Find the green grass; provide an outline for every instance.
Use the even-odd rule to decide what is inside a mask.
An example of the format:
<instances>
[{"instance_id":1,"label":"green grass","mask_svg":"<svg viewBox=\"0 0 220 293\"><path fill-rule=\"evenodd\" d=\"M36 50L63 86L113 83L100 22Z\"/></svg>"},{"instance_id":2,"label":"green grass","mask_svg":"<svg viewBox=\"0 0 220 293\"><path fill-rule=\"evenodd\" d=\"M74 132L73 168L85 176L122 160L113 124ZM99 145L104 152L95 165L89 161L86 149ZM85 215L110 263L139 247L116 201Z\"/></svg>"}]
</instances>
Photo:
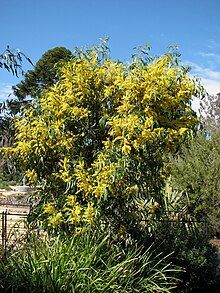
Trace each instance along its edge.
<instances>
[{"instance_id":1,"label":"green grass","mask_svg":"<svg viewBox=\"0 0 220 293\"><path fill-rule=\"evenodd\" d=\"M1 263L0 268L1 283L5 292L71 292L87 293L96 292L111 293L148 292L171 292L171 288L175 287L178 280L174 277L179 268L176 268L169 263L168 258L161 254L155 255L151 247L147 249L131 247L124 248L120 243L112 243L108 234L104 235L96 231L88 231L82 235L70 236L65 239L59 236L48 240L42 240L37 237L32 237L24 248L11 254L6 263Z\"/></svg>"}]
</instances>

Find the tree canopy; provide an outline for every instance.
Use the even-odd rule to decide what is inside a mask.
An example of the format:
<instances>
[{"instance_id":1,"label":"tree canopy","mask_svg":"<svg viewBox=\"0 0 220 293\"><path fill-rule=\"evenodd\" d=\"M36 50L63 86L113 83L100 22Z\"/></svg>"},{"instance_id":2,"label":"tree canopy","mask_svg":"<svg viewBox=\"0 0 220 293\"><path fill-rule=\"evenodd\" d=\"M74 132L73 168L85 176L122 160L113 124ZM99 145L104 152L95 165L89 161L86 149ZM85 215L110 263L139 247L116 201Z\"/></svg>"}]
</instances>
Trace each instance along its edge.
<instances>
[{"instance_id":1,"label":"tree canopy","mask_svg":"<svg viewBox=\"0 0 220 293\"><path fill-rule=\"evenodd\" d=\"M72 52L67 49L63 47L56 47L51 49L44 53L40 59L37 62L33 70L29 70L24 76L24 80L20 82L20 83L13 87L14 94L19 100L23 100L27 96L35 97L39 95L43 89L45 89L54 84L57 80L57 72L55 67L57 63L63 60L69 60L72 56Z\"/></svg>"},{"instance_id":2,"label":"tree canopy","mask_svg":"<svg viewBox=\"0 0 220 293\"><path fill-rule=\"evenodd\" d=\"M14 147L5 151L16 156L30 182L41 185L43 189L40 194L40 210L46 219L48 225L55 226L66 223L76 226L93 221L97 216L107 217L109 222L122 223L126 226L128 221L138 221L141 213L147 211L153 205L160 208L162 204L161 191L168 171L164 168L165 156L169 153L175 153L183 141L190 137L195 129L198 121L197 117L191 106L192 95L199 95L200 88L196 81L189 77L186 70L178 64L176 56L170 52L152 60L141 58L133 60L130 65L114 61L102 54L96 48L85 52L78 52L71 60L64 62L59 68L58 81L46 90L41 97L30 104L16 124L16 141Z\"/></svg>"},{"instance_id":3,"label":"tree canopy","mask_svg":"<svg viewBox=\"0 0 220 293\"><path fill-rule=\"evenodd\" d=\"M205 101L204 114L201 120L202 122L202 127L195 138L188 144L184 147L179 155L171 160L172 172L171 183L174 189L178 192L185 192L187 196L183 202L183 205L187 203L189 210L193 211L195 215L199 218L203 217L208 218L215 233L220 233L220 226L219 222L220 216L220 177L219 173L220 167L220 114L220 94L216 96L207 96Z\"/></svg>"}]
</instances>

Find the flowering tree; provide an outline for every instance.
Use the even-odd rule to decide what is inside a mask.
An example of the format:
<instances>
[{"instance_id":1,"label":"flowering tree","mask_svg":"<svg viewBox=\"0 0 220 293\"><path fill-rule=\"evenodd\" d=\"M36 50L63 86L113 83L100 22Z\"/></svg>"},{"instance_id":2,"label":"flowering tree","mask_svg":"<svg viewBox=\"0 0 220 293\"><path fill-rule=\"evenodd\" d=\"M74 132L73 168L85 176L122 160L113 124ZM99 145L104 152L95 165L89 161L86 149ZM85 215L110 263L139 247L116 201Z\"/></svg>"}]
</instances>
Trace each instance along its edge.
<instances>
[{"instance_id":1,"label":"flowering tree","mask_svg":"<svg viewBox=\"0 0 220 293\"><path fill-rule=\"evenodd\" d=\"M132 222L138 222L142 211L162 208L161 189L167 174L164 164L166 154L176 152L182 142L191 136L197 123L197 118L190 106L192 96L199 94L200 89L194 80L187 75L187 71L178 64L176 56L170 53L154 59L135 58L129 65L114 61L107 57L106 51L101 52L95 48L86 52L78 51L72 60L63 63L59 70L59 81L47 90L39 100L33 102L24 112L21 118L17 120L16 127L17 131L15 147L7 150L17 158L25 171L27 177L32 183L41 185L40 202L39 206L41 214L46 218L48 225L55 226L66 223L76 226L93 222L95 218L107 219L111 222L127 227Z\"/></svg>"}]
</instances>

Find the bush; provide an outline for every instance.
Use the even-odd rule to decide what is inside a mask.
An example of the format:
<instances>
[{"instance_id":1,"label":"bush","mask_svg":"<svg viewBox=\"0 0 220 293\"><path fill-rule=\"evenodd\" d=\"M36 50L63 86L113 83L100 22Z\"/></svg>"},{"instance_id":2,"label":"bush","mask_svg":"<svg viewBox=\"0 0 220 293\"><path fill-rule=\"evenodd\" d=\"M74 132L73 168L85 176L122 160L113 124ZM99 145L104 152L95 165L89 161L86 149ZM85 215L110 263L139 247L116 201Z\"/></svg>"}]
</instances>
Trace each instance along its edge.
<instances>
[{"instance_id":1,"label":"bush","mask_svg":"<svg viewBox=\"0 0 220 293\"><path fill-rule=\"evenodd\" d=\"M197 81L188 75L188 70L179 64L176 52L168 52L162 56L155 58L151 58L147 55L134 58L129 65L121 62L117 62L109 58L105 43L100 46L86 51L76 51L72 59L59 65L58 82L43 92L41 97L28 105L16 122L16 134L14 147L4 151L18 159L19 163L31 183L42 186L43 190L39 195L39 209L37 214L43 214L45 222L50 226L59 226L63 227L66 222L74 227L90 224L98 216L116 226L120 223L128 228L138 221L142 207L138 204L137 200L157 203L162 206L161 192L167 173L164 167L165 154L175 153L181 144L191 136L196 127L198 120L196 115L190 106L192 95L198 95L201 89Z\"/></svg>"},{"instance_id":2,"label":"bush","mask_svg":"<svg viewBox=\"0 0 220 293\"><path fill-rule=\"evenodd\" d=\"M197 218L208 217L213 229L213 233L220 236L220 186L219 181L220 159L220 131L219 129L210 131L208 135L200 132L190 143L187 147L183 148L181 154L173 159L171 162L172 172L171 183L174 189L179 191L184 191L188 195L183 202L183 204L188 204L189 210L195 214Z\"/></svg>"},{"instance_id":3,"label":"bush","mask_svg":"<svg viewBox=\"0 0 220 293\"><path fill-rule=\"evenodd\" d=\"M168 256L163 256L160 252L157 256L150 246L146 251L143 247L139 249L129 245L124 247L118 243L112 242L110 237L105 232L105 236L93 231L88 232L76 235L69 239L64 239L61 237L51 238L47 240L43 240L32 236L23 249L12 253L5 264L1 263L0 271L1 277L1 282L4 292L82 292L115 292L125 293L134 292L171 292L171 288L174 288L178 281L174 274L179 271L179 267L174 267L168 260Z\"/></svg>"},{"instance_id":4,"label":"bush","mask_svg":"<svg viewBox=\"0 0 220 293\"><path fill-rule=\"evenodd\" d=\"M207 230L206 223L187 223L171 222L165 221L158 224L152 235L151 239L157 247L158 251L162 251L166 254L173 252L170 259L175 265L180 266L185 270L176 276L181 280L178 286L178 292L195 292L192 290L200 290L205 288L216 282L216 271L217 267L216 260L216 250L209 242L210 236Z\"/></svg>"}]
</instances>

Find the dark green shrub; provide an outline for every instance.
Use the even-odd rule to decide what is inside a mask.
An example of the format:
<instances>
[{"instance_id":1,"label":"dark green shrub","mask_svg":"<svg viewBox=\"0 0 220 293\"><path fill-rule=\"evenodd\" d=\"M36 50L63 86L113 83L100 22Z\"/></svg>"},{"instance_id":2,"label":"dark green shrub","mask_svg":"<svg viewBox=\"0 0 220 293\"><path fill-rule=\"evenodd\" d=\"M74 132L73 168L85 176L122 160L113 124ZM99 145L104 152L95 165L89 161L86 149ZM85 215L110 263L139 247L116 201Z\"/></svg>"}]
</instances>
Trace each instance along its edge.
<instances>
[{"instance_id":1,"label":"dark green shrub","mask_svg":"<svg viewBox=\"0 0 220 293\"><path fill-rule=\"evenodd\" d=\"M179 273L178 277L181 281L178 286L178 292L193 292L196 290L200 290L207 286L212 285L216 280L216 250L209 242L210 237L205 223L190 223L168 222L169 221L159 223L152 237L157 247L158 251L162 251L166 254L173 252L170 258L175 265L180 266L184 269L184 272Z\"/></svg>"}]
</instances>

